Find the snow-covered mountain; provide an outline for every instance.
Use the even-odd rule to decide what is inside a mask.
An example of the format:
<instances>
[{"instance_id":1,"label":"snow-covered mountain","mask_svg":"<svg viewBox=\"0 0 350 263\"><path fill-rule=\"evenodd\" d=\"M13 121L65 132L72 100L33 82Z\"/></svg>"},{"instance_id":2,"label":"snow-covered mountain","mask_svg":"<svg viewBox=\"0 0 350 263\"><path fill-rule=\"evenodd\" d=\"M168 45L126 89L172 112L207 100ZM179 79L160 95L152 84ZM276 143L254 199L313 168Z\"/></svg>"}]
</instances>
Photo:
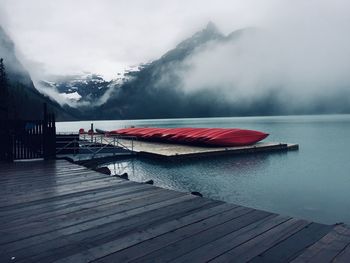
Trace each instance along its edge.
<instances>
[{"instance_id":1,"label":"snow-covered mountain","mask_svg":"<svg viewBox=\"0 0 350 263\"><path fill-rule=\"evenodd\" d=\"M59 98L55 98L59 103L63 104L67 104L74 107L87 106L85 105L97 106L104 103L106 99L110 92L117 88L123 83L124 79L123 77L119 77L113 80L107 81L101 76L96 74L90 73L82 73L84 74L65 76L55 76L50 78L50 80L42 80L38 82L42 91L50 94L50 90L56 92Z\"/></svg>"}]
</instances>

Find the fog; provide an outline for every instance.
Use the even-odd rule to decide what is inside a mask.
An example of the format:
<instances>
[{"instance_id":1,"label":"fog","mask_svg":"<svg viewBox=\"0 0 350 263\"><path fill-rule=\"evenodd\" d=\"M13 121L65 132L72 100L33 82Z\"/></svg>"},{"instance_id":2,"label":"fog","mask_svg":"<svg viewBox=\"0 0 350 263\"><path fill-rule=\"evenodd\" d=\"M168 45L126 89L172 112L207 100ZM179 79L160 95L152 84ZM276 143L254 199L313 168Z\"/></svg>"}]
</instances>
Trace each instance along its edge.
<instances>
[{"instance_id":1,"label":"fog","mask_svg":"<svg viewBox=\"0 0 350 263\"><path fill-rule=\"evenodd\" d=\"M341 96L342 102L332 101L327 103L333 103L335 112L341 112L349 109L350 96L350 17L347 12L350 6L346 1L332 1L332 3L325 1L294 1L289 4L285 2L277 6L281 7L281 12L269 18L269 22L263 26L250 30L237 40L223 43L215 42L208 45L205 49L201 49L183 63L181 68L176 71L183 81L182 87L187 94L203 90L216 89L219 94L224 94L226 99L234 103L249 103L269 92L273 92L281 103L293 110L297 107L311 108L313 103L320 103Z\"/></svg>"},{"instance_id":2,"label":"fog","mask_svg":"<svg viewBox=\"0 0 350 263\"><path fill-rule=\"evenodd\" d=\"M230 31L234 28L257 23L264 14L254 9L266 9L259 1L249 0L242 4L237 0L220 0L213 2L209 1L191 0L166 1L158 0L134 0L130 1L120 0L62 0L58 1L36 0L0 0L0 22L15 42L18 48L23 54L22 58L31 68L32 74L74 74L83 71L95 72L108 78L112 78L129 66L150 61L160 56L184 38L203 27L210 20L215 21L224 30Z\"/></svg>"},{"instance_id":3,"label":"fog","mask_svg":"<svg viewBox=\"0 0 350 263\"><path fill-rule=\"evenodd\" d=\"M55 3L42 0L0 0L2 16L0 20L15 41L22 54L22 61L29 65L32 75L49 74L71 74L81 71L90 71L112 78L119 72L131 65L147 62L158 58L182 40L204 27L208 21L213 21L225 35L235 30L248 27L255 28L235 41L211 43L197 51L185 60L180 67L176 66L172 70L182 79L178 86L182 89L185 95L213 89L229 103L253 103L258 98L272 92L279 101L292 109L302 108L313 103L319 108L319 104L331 99L330 111L342 112L349 108L350 80L350 17L348 13L350 2L343 0L298 0L294 1L280 0L260 1L256 0L240 1L219 0L214 2L192 0L167 2L159 0L143 1L121 1L101 0L73 1L63 0ZM335 98L343 100L338 103Z\"/></svg>"}]
</instances>

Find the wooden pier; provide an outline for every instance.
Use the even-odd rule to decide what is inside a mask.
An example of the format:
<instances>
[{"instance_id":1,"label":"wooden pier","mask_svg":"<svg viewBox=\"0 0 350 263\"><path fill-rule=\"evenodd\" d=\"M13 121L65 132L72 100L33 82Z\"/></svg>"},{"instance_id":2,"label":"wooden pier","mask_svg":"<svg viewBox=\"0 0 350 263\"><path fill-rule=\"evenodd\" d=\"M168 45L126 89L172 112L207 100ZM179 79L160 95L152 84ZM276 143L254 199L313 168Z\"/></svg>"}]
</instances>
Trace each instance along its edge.
<instances>
[{"instance_id":1,"label":"wooden pier","mask_svg":"<svg viewBox=\"0 0 350 263\"><path fill-rule=\"evenodd\" d=\"M28 162L0 163L0 262L169 262L321 262L350 262L350 229L343 225L325 225L222 202L125 180L101 174L63 160Z\"/></svg>"},{"instance_id":2,"label":"wooden pier","mask_svg":"<svg viewBox=\"0 0 350 263\"><path fill-rule=\"evenodd\" d=\"M298 144L281 143L271 142L260 142L253 145L236 147L210 147L190 145L155 142L144 141L135 139L134 140L122 139L118 139L119 143L123 144L125 147L132 148L135 153L141 156L147 156L151 157L171 159L180 158L194 158L210 156L225 155L243 154L247 153L268 152L298 150L299 146ZM113 137L104 137L104 141L113 140ZM102 135L96 135L97 137Z\"/></svg>"}]
</instances>

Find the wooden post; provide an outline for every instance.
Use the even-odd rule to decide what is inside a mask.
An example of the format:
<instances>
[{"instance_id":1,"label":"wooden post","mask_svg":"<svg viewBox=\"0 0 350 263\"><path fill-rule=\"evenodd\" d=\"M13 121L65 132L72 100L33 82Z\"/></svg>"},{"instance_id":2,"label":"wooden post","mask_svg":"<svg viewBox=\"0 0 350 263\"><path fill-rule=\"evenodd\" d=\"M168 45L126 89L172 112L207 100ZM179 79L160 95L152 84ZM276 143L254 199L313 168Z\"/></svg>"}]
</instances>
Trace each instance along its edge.
<instances>
[{"instance_id":1,"label":"wooden post","mask_svg":"<svg viewBox=\"0 0 350 263\"><path fill-rule=\"evenodd\" d=\"M48 137L48 122L47 109L47 105L45 102L43 105L43 128L42 126L43 132L42 130L43 134L42 136L43 140L43 156L46 161L48 158Z\"/></svg>"},{"instance_id":2,"label":"wooden post","mask_svg":"<svg viewBox=\"0 0 350 263\"><path fill-rule=\"evenodd\" d=\"M52 158L55 158L56 156L56 133L55 118L55 114L52 114L52 139L51 137L52 145Z\"/></svg>"},{"instance_id":3,"label":"wooden post","mask_svg":"<svg viewBox=\"0 0 350 263\"><path fill-rule=\"evenodd\" d=\"M47 155L46 159L55 158L56 152L56 134L55 119L55 115L53 114L47 114L47 121L48 119L47 126L47 132L46 136L47 144Z\"/></svg>"},{"instance_id":4,"label":"wooden post","mask_svg":"<svg viewBox=\"0 0 350 263\"><path fill-rule=\"evenodd\" d=\"M93 141L93 134L94 132L93 123L91 123L91 129L90 127L91 133L91 144Z\"/></svg>"},{"instance_id":5,"label":"wooden post","mask_svg":"<svg viewBox=\"0 0 350 263\"><path fill-rule=\"evenodd\" d=\"M1 135L0 141L1 139L0 154L0 159L12 162L13 160L13 137L10 132L10 125L9 120L4 120L3 122L2 120L4 128L3 131L0 131Z\"/></svg>"},{"instance_id":6,"label":"wooden post","mask_svg":"<svg viewBox=\"0 0 350 263\"><path fill-rule=\"evenodd\" d=\"M48 114L47 105L48 104L44 103L43 108L43 156L45 160L55 157L56 147L55 143L56 139L55 138L56 134L55 127L55 119L54 114Z\"/></svg>"},{"instance_id":7,"label":"wooden post","mask_svg":"<svg viewBox=\"0 0 350 263\"><path fill-rule=\"evenodd\" d=\"M8 151L7 155L8 161L9 161L13 162L14 160L14 154L15 140L14 135L11 135L11 133L8 133L8 139L10 143L8 145Z\"/></svg>"},{"instance_id":8,"label":"wooden post","mask_svg":"<svg viewBox=\"0 0 350 263\"><path fill-rule=\"evenodd\" d=\"M10 129L11 127L8 112L8 97L4 94L0 94L0 124L2 128L0 130L0 160L13 161L12 154L12 143Z\"/></svg>"}]
</instances>

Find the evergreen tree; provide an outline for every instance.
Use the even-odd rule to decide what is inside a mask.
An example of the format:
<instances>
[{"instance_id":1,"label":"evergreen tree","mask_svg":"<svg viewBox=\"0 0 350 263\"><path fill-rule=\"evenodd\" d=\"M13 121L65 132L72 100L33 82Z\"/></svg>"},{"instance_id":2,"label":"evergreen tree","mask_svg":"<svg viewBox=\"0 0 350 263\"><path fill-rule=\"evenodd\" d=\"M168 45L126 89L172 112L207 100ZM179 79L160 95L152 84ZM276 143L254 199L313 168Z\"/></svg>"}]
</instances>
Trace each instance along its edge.
<instances>
[{"instance_id":1,"label":"evergreen tree","mask_svg":"<svg viewBox=\"0 0 350 263\"><path fill-rule=\"evenodd\" d=\"M6 86L7 84L7 77L5 67L3 60L3 58L0 58L0 83L1 87Z\"/></svg>"},{"instance_id":2,"label":"evergreen tree","mask_svg":"<svg viewBox=\"0 0 350 263\"><path fill-rule=\"evenodd\" d=\"M8 98L9 100L8 91L8 84L7 77L4 64L2 57L0 60L0 122L1 126L0 133L0 160L6 160L11 157L9 157L9 137L8 120Z\"/></svg>"},{"instance_id":3,"label":"evergreen tree","mask_svg":"<svg viewBox=\"0 0 350 263\"><path fill-rule=\"evenodd\" d=\"M0 60L0 119L7 119L8 117L8 107L9 101L8 81L4 63L2 57Z\"/></svg>"}]
</instances>

